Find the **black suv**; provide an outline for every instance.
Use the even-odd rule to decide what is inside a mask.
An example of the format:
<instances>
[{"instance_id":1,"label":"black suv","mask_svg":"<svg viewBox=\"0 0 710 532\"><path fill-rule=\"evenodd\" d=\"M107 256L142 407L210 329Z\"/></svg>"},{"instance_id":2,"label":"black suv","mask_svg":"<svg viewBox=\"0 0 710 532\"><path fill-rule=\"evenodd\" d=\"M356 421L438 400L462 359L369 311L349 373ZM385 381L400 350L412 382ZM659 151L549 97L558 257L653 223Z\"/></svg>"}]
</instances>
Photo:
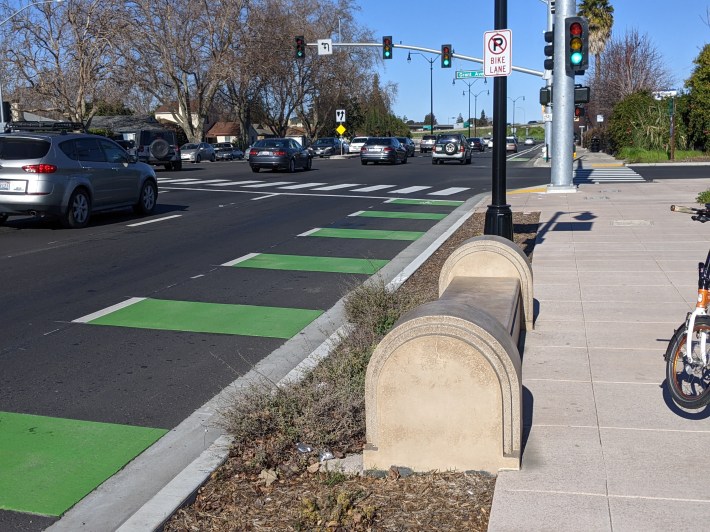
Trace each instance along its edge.
<instances>
[{"instance_id":1,"label":"black suv","mask_svg":"<svg viewBox=\"0 0 710 532\"><path fill-rule=\"evenodd\" d=\"M471 164L472 150L470 144L462 134L448 133L446 134L438 134L435 145L432 151L432 164L436 164L448 160L455 160L462 164Z\"/></svg>"},{"instance_id":2,"label":"black suv","mask_svg":"<svg viewBox=\"0 0 710 532\"><path fill-rule=\"evenodd\" d=\"M148 129L135 132L135 152L139 161L156 166L162 166L167 170L182 170L182 164L180 151L175 132L165 129Z\"/></svg>"}]
</instances>

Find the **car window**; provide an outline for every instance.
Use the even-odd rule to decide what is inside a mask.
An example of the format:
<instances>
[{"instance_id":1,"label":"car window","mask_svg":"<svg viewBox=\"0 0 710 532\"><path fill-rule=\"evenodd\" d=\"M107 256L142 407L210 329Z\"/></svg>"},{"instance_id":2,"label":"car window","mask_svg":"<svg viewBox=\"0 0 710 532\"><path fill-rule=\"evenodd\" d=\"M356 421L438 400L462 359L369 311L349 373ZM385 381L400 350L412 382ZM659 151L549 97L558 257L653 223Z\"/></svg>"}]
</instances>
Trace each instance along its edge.
<instances>
[{"instance_id":1,"label":"car window","mask_svg":"<svg viewBox=\"0 0 710 532\"><path fill-rule=\"evenodd\" d=\"M106 158L102 149L96 139L90 138L79 138L75 140L75 149L77 160L85 162L106 162Z\"/></svg>"},{"instance_id":2,"label":"car window","mask_svg":"<svg viewBox=\"0 0 710 532\"><path fill-rule=\"evenodd\" d=\"M100 140L99 142L105 154L105 157L108 162L119 163L127 162L126 152L119 146L112 142L104 140Z\"/></svg>"},{"instance_id":3,"label":"car window","mask_svg":"<svg viewBox=\"0 0 710 532\"><path fill-rule=\"evenodd\" d=\"M438 137L437 142L460 142L460 137L452 135L442 135Z\"/></svg>"},{"instance_id":4,"label":"car window","mask_svg":"<svg viewBox=\"0 0 710 532\"><path fill-rule=\"evenodd\" d=\"M38 159L44 157L50 149L51 143L45 140L24 138L2 137L0 140L0 159L7 160Z\"/></svg>"},{"instance_id":5,"label":"car window","mask_svg":"<svg viewBox=\"0 0 710 532\"><path fill-rule=\"evenodd\" d=\"M367 145L386 145L390 144L390 140L389 138L377 137L372 137L367 139L368 140L364 143Z\"/></svg>"},{"instance_id":6,"label":"car window","mask_svg":"<svg viewBox=\"0 0 710 532\"><path fill-rule=\"evenodd\" d=\"M367 139L367 137L355 137L357 138L353 138L352 143L361 143L366 141Z\"/></svg>"},{"instance_id":7,"label":"car window","mask_svg":"<svg viewBox=\"0 0 710 532\"><path fill-rule=\"evenodd\" d=\"M198 145L193 143L186 143L188 144L184 144L181 148L183 150L188 150L197 149L198 147Z\"/></svg>"}]
</instances>

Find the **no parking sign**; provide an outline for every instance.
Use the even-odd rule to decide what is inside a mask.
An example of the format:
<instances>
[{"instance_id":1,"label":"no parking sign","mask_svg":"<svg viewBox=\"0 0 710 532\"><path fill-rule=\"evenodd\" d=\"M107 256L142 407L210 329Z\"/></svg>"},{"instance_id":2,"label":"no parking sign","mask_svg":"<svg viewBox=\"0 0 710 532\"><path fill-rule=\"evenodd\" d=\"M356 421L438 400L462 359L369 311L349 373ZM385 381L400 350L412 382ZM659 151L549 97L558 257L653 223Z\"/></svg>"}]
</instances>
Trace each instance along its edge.
<instances>
[{"instance_id":1,"label":"no parking sign","mask_svg":"<svg viewBox=\"0 0 710 532\"><path fill-rule=\"evenodd\" d=\"M512 30L508 29L496 30L484 32L484 76L489 77L507 76L511 74L512 70Z\"/></svg>"}]
</instances>

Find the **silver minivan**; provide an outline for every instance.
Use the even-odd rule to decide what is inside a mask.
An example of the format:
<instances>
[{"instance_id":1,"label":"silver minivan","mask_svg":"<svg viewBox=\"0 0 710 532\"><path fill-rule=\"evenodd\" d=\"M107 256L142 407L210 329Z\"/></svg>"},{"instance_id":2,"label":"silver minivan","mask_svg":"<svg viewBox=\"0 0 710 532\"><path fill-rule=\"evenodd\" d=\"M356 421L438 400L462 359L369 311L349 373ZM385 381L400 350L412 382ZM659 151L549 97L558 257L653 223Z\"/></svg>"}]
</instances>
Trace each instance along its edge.
<instances>
[{"instance_id":1,"label":"silver minivan","mask_svg":"<svg viewBox=\"0 0 710 532\"><path fill-rule=\"evenodd\" d=\"M114 141L104 137L80 133L68 133L66 129L59 131L60 126L41 126L45 123L24 123L24 130L0 134L0 223L4 223L10 215L57 216L65 227L78 228L86 226L92 213L105 210L130 207L140 214L151 214L156 207L158 190L156 176L152 167L139 161Z\"/></svg>"}]
</instances>

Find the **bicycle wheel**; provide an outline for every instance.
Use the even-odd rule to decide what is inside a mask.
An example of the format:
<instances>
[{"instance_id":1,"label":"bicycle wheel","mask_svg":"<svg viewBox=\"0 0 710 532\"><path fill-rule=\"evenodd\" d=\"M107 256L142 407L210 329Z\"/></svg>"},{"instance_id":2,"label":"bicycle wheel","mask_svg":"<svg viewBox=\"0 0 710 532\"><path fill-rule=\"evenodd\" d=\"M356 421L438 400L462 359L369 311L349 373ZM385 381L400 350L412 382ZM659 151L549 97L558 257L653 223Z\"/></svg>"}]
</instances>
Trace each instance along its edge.
<instances>
[{"instance_id":1,"label":"bicycle wheel","mask_svg":"<svg viewBox=\"0 0 710 532\"><path fill-rule=\"evenodd\" d=\"M710 316L697 316L695 320L692 335L692 351L690 359L686 358L686 328L680 328L674 335L668 350L669 354L666 369L666 377L669 389L674 402L680 406L689 409L700 409L710 403L710 364L703 364L703 357L700 351L700 343L702 335L705 335L705 352L710 352Z\"/></svg>"}]
</instances>

